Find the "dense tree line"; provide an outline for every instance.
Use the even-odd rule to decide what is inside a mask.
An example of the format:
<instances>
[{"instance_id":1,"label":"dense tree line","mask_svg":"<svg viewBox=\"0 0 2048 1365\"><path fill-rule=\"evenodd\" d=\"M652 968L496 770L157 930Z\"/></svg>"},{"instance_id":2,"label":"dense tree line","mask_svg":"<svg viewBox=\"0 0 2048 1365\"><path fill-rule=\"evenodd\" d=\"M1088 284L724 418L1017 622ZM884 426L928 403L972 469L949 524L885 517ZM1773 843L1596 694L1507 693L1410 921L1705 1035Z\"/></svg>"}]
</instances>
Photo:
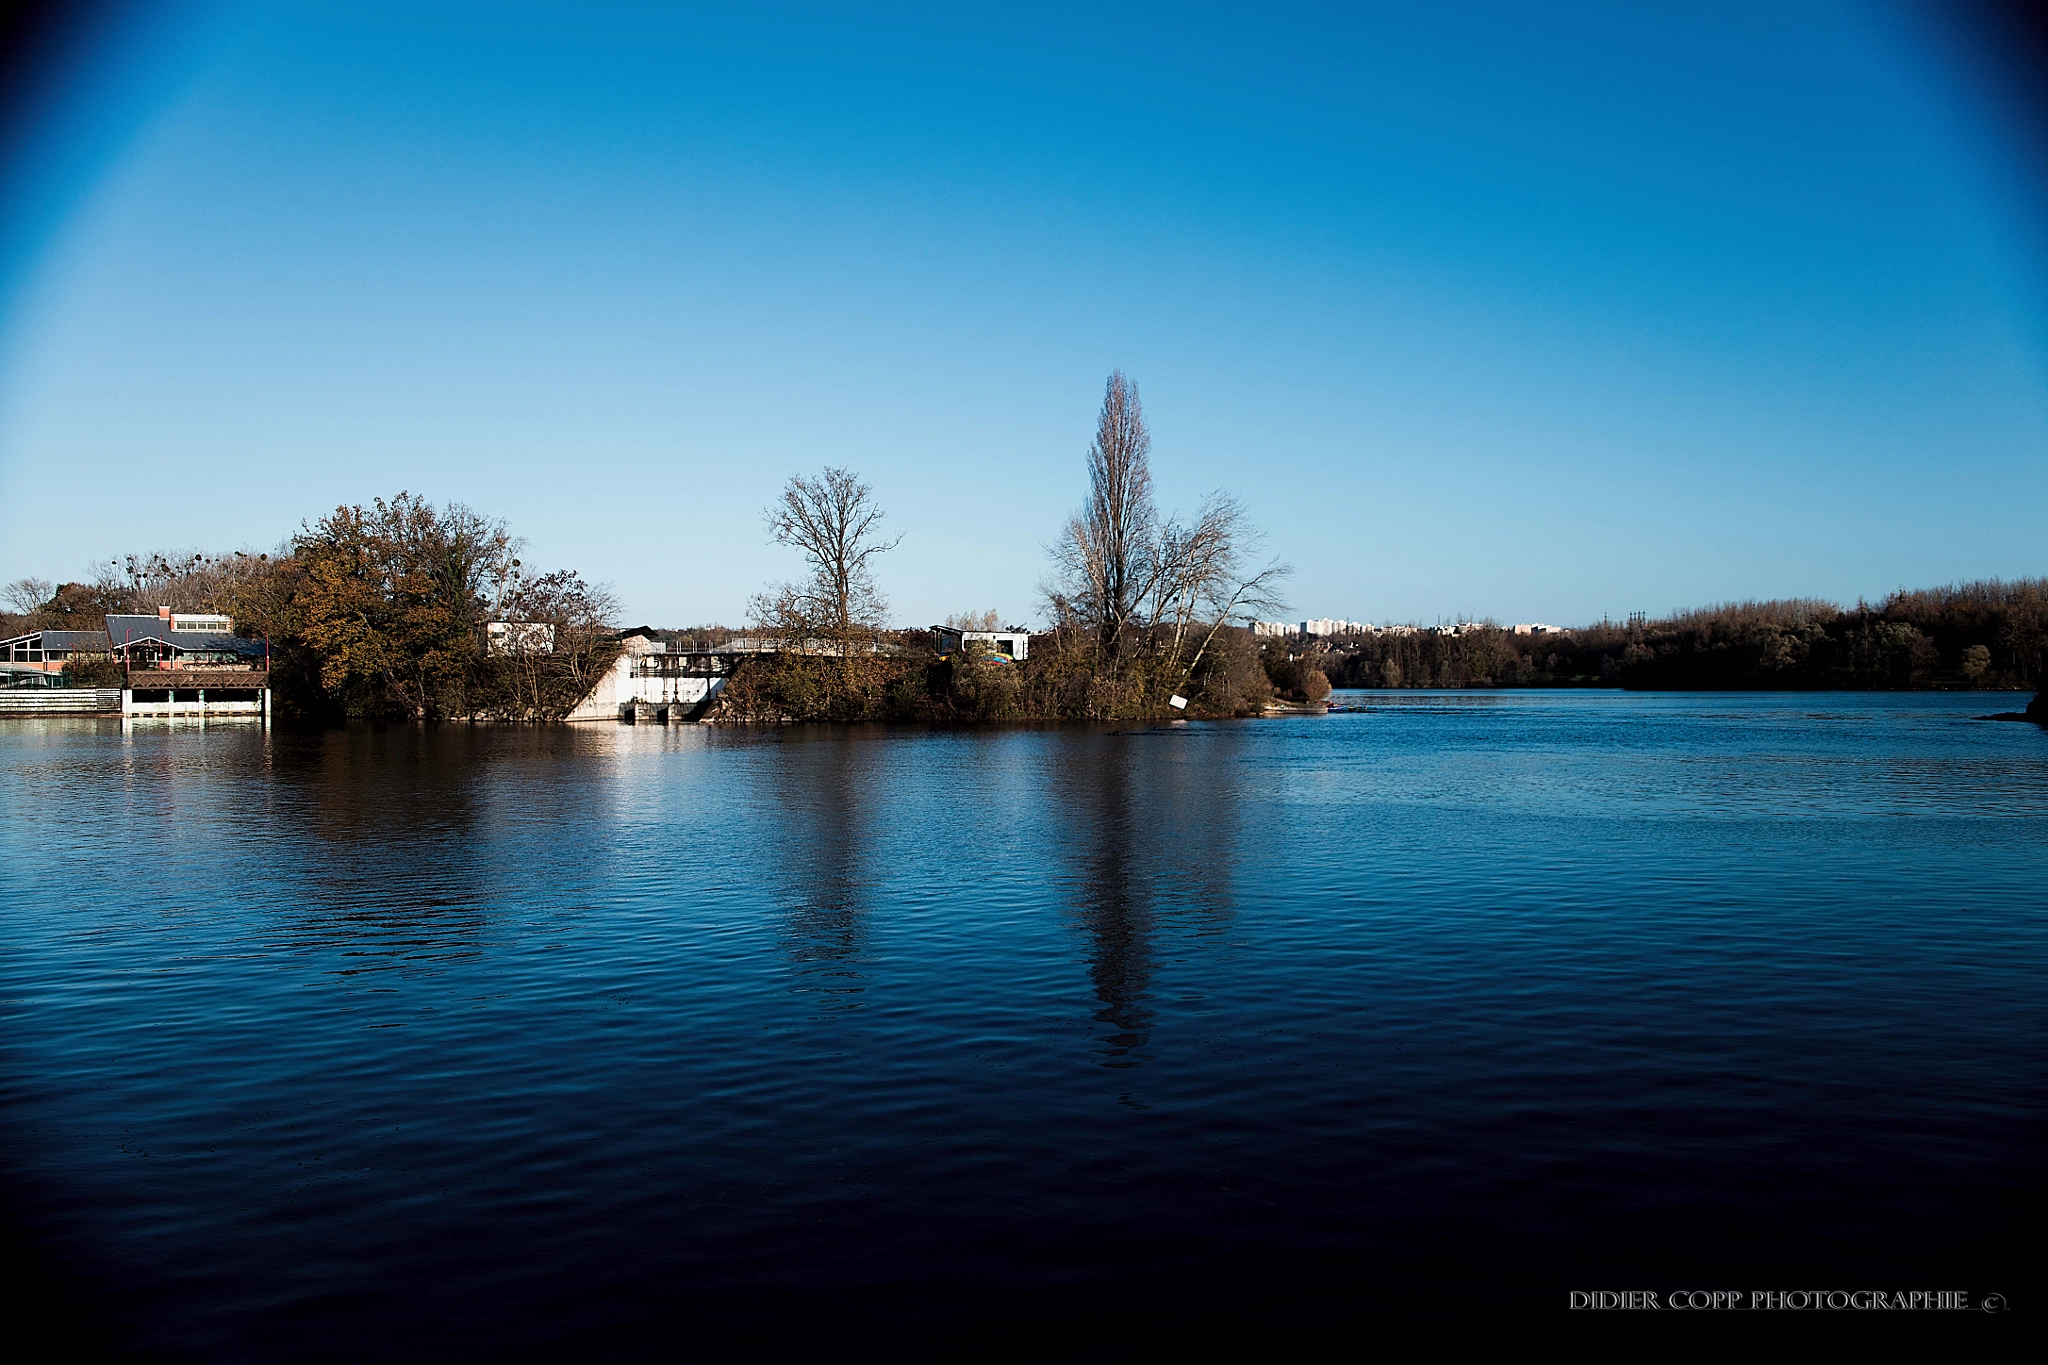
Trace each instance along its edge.
<instances>
[{"instance_id":1,"label":"dense tree line","mask_svg":"<svg viewBox=\"0 0 2048 1365\"><path fill-rule=\"evenodd\" d=\"M617 655L612 597L568 570L536 574L519 559L520 544L503 523L456 504L442 508L403 492L393 500L340 508L303 528L275 553L155 554L108 562L90 582L55 586L26 580L11 586L13 629L98 629L108 613L220 612L233 618L237 635L268 641L274 702L280 714L305 719L555 719L574 706ZM492 652L487 629L493 620L546 626L551 647Z\"/></svg>"},{"instance_id":2,"label":"dense tree line","mask_svg":"<svg viewBox=\"0 0 2048 1365\"><path fill-rule=\"evenodd\" d=\"M1356 636L1294 648L1342 687L1599 686L1678 690L1765 690L1955 688L2021 689L2039 687L2048 663L2048 579L1979 582L1929 590L1896 592L1881 602L1847 609L1819 600L1736 603L1624 626L1606 623L1562 634L1518 635L1493 625L1467 626L1454 633L1424 631Z\"/></svg>"}]
</instances>

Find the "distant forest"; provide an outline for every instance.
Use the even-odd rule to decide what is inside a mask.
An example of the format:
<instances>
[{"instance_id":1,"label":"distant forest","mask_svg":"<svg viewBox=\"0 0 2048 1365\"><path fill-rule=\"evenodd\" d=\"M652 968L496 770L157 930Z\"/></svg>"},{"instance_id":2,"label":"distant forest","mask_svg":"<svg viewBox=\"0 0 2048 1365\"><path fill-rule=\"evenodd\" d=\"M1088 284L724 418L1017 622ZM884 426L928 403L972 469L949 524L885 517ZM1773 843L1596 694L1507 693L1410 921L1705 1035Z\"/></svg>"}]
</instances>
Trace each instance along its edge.
<instances>
[{"instance_id":1,"label":"distant forest","mask_svg":"<svg viewBox=\"0 0 2048 1365\"><path fill-rule=\"evenodd\" d=\"M1450 632L1348 636L1292 652L1322 671L1336 687L1611 686L1645 690L2038 689L2048 662L2048 578L1995 580L1893 594L1880 602L1846 609L1829 602L1805 599L1729 604L1626 625L1605 623L1558 634L1522 635L1487 623Z\"/></svg>"}]
</instances>

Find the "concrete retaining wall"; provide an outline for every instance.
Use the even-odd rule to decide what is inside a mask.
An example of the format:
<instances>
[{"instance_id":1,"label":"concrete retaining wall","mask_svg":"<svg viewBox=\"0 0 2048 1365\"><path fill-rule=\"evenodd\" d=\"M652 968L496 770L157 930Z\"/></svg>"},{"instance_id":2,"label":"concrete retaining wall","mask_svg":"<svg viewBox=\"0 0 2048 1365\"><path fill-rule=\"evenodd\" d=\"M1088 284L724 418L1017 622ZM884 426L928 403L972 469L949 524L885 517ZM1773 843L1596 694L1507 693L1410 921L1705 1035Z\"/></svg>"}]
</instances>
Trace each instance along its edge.
<instances>
[{"instance_id":1,"label":"concrete retaining wall","mask_svg":"<svg viewBox=\"0 0 2048 1365\"><path fill-rule=\"evenodd\" d=\"M96 714L120 714L123 708L120 689L11 688L0 690L0 717L13 715L34 716Z\"/></svg>"}]
</instances>

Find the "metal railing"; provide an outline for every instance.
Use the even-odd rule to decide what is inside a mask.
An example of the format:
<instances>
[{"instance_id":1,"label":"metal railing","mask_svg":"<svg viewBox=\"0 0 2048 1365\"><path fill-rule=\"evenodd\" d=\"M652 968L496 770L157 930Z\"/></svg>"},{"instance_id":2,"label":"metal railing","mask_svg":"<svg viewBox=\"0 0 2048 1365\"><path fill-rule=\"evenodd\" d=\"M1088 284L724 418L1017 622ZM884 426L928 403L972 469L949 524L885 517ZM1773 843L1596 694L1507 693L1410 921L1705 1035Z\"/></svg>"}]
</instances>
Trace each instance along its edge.
<instances>
[{"instance_id":1,"label":"metal railing","mask_svg":"<svg viewBox=\"0 0 2048 1365\"><path fill-rule=\"evenodd\" d=\"M269 687L269 669L227 665L195 665L177 661L154 661L140 666L130 662L124 664L124 685L131 690L173 689L178 690L207 689L241 690L262 689Z\"/></svg>"}]
</instances>

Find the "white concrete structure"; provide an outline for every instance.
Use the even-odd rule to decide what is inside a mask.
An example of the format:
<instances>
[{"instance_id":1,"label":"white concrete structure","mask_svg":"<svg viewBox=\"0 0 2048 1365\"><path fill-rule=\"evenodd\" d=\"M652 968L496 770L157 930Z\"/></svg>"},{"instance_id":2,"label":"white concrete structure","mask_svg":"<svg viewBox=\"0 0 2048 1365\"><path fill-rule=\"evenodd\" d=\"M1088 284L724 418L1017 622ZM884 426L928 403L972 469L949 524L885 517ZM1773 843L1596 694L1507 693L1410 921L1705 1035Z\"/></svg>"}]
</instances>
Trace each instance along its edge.
<instances>
[{"instance_id":1,"label":"white concrete structure","mask_svg":"<svg viewBox=\"0 0 2048 1365\"><path fill-rule=\"evenodd\" d=\"M243 687L228 689L225 697L219 688L210 702L202 679L202 686L169 688L130 688L120 690L120 711L124 720L139 717L185 717L214 720L231 718L264 720L270 716L270 690L266 687L253 690Z\"/></svg>"},{"instance_id":2,"label":"white concrete structure","mask_svg":"<svg viewBox=\"0 0 2048 1365\"><path fill-rule=\"evenodd\" d=\"M670 654L663 643L638 633L626 636L620 656L565 719L572 721L637 719L643 706L663 713L650 719L678 720L695 712L724 689L733 660L730 656L707 654Z\"/></svg>"},{"instance_id":3,"label":"white concrete structure","mask_svg":"<svg viewBox=\"0 0 2048 1365\"><path fill-rule=\"evenodd\" d=\"M1357 633L1369 633L1373 630L1370 624L1330 618L1301 621L1299 631L1302 636L1323 637Z\"/></svg>"}]
</instances>

